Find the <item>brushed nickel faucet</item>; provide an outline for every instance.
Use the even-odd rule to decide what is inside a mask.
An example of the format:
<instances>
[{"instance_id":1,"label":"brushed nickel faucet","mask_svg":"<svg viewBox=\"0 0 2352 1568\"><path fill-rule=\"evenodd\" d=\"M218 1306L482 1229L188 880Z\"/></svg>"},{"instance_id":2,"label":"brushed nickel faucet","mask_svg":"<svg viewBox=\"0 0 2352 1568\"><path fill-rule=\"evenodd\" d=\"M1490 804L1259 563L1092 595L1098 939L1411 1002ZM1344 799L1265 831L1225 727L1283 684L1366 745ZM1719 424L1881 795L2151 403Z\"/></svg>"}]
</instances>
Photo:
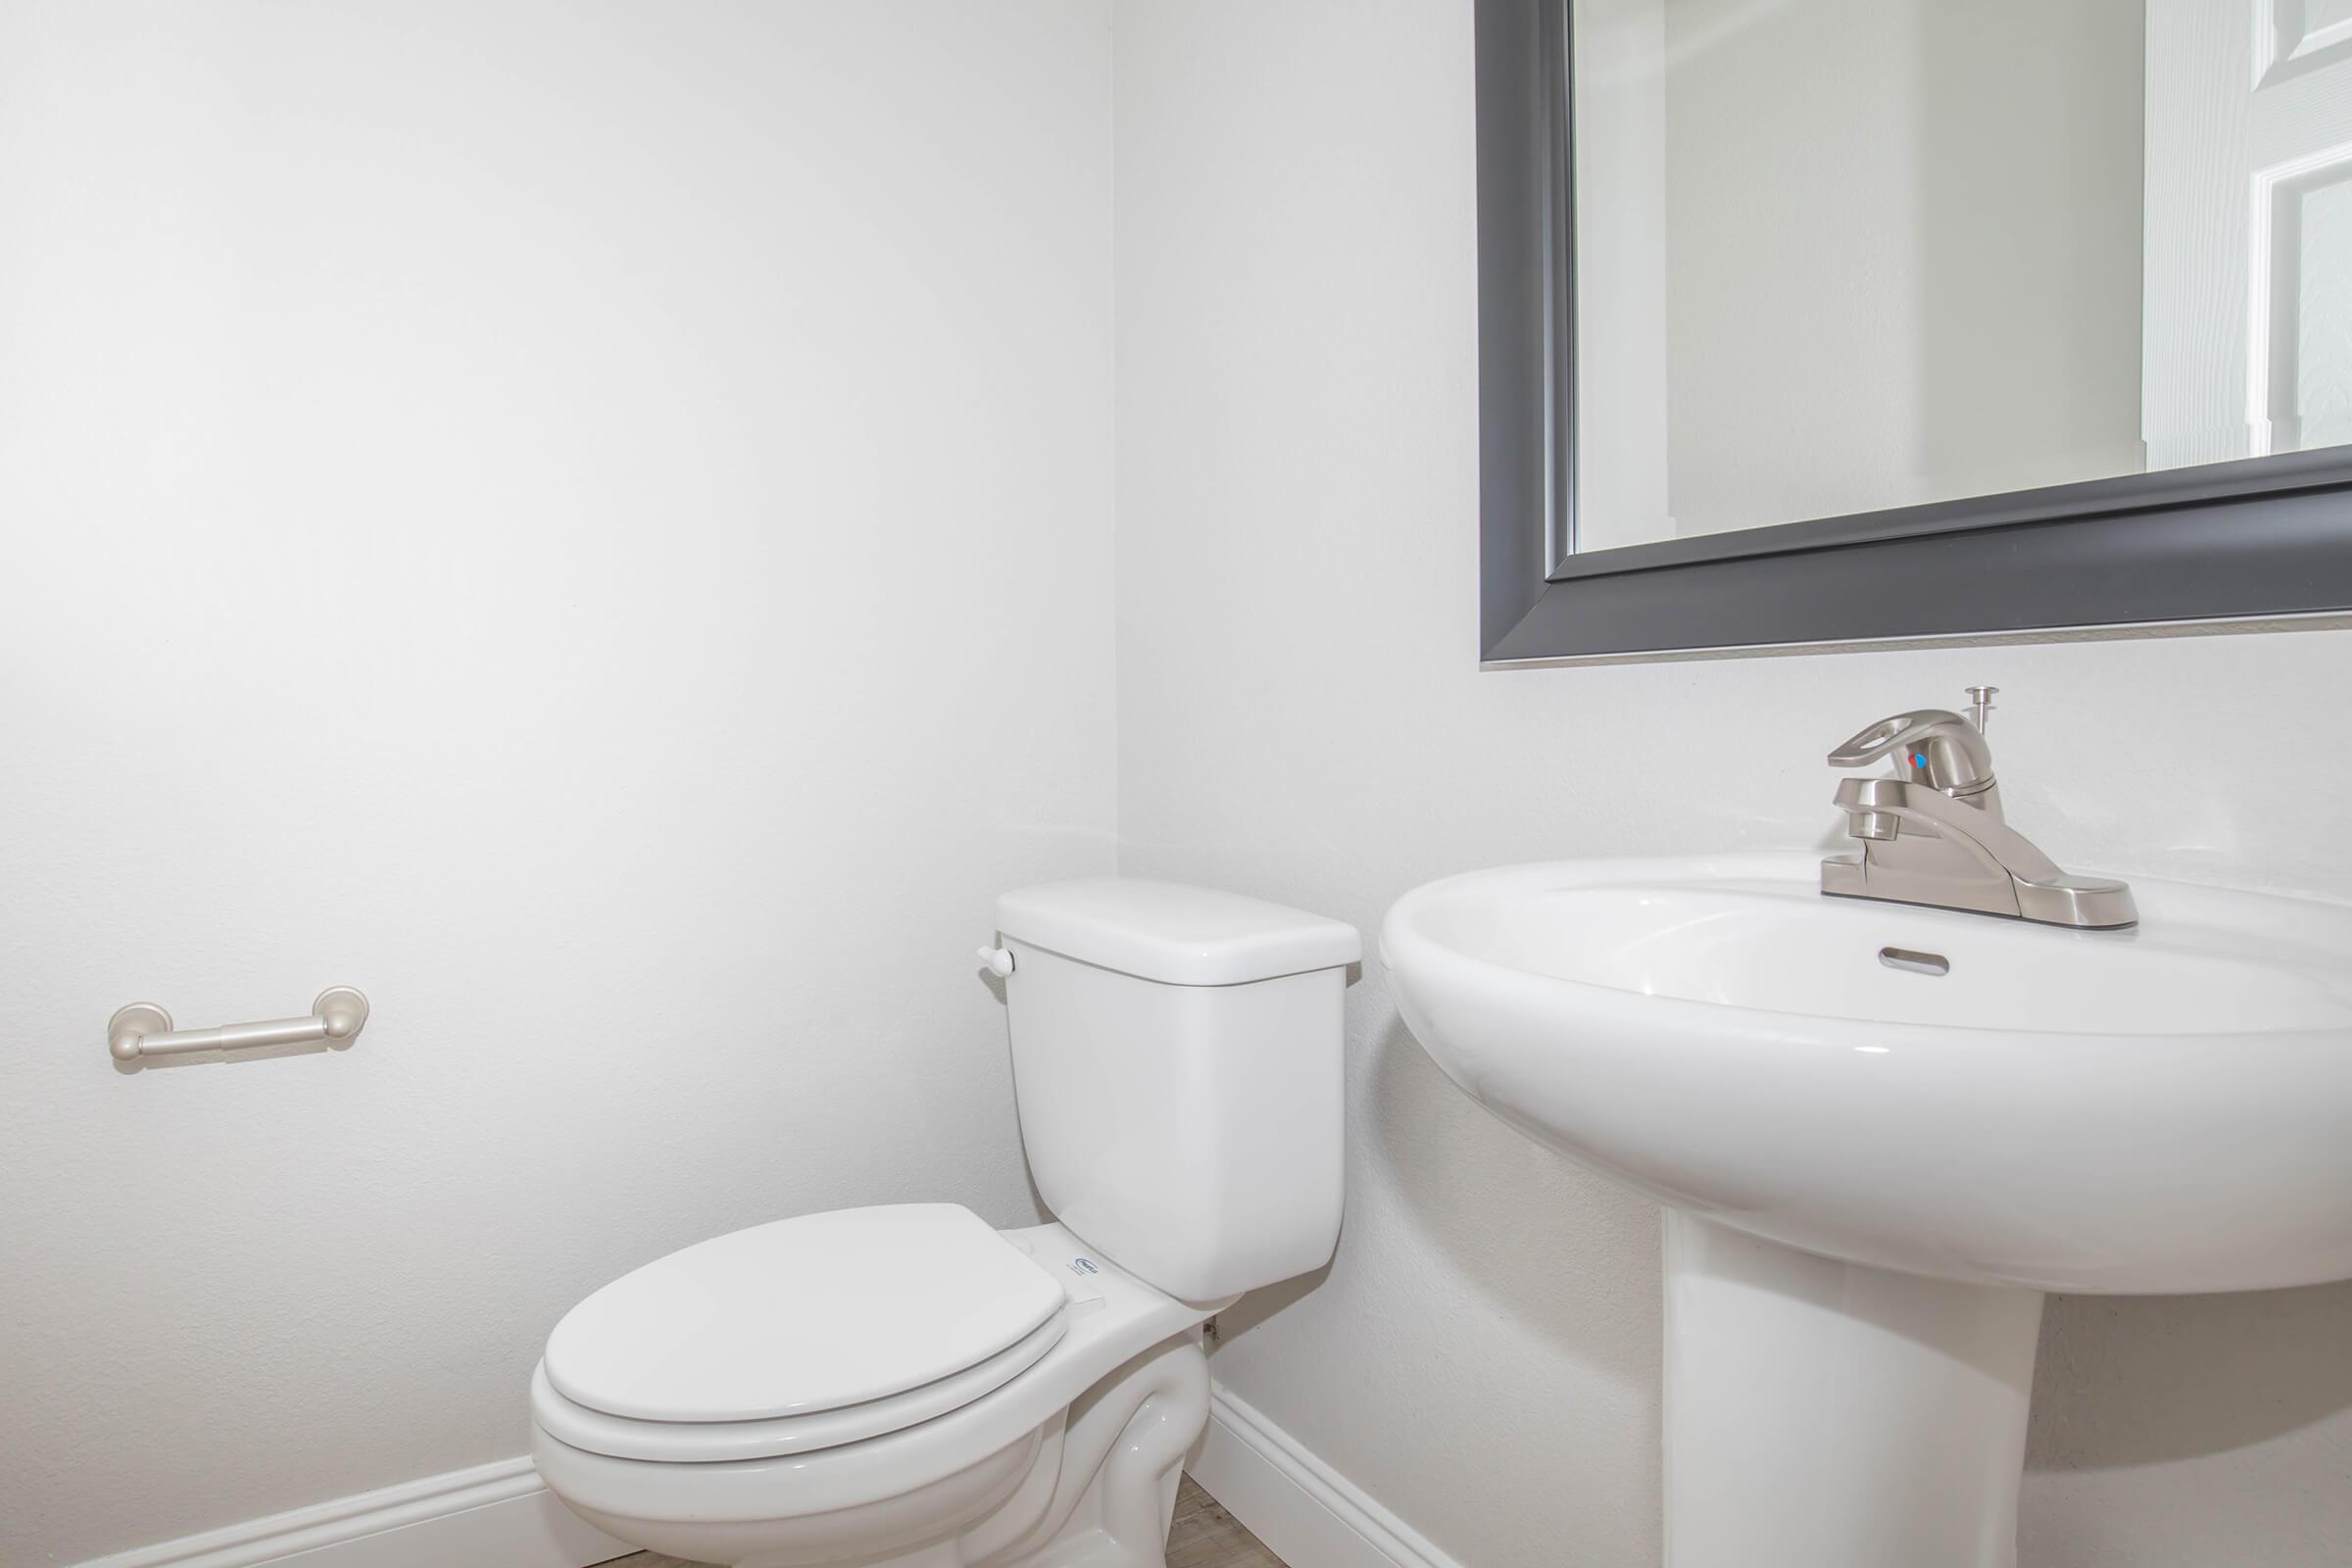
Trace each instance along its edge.
<instances>
[{"instance_id":1,"label":"brushed nickel faucet","mask_svg":"<svg viewBox=\"0 0 2352 1568\"><path fill-rule=\"evenodd\" d=\"M2006 824L1985 732L1996 687L1969 687L1973 718L1939 709L1897 713L1868 726L1828 755L1832 767L1860 768L1889 758L1892 776L1840 780L1835 804L1847 814L1847 833L1863 845L1860 854L1824 858L1821 887L1826 895L1931 906L2084 929L2112 929L2137 922L2130 887L2120 880L2069 875L2030 841Z\"/></svg>"}]
</instances>

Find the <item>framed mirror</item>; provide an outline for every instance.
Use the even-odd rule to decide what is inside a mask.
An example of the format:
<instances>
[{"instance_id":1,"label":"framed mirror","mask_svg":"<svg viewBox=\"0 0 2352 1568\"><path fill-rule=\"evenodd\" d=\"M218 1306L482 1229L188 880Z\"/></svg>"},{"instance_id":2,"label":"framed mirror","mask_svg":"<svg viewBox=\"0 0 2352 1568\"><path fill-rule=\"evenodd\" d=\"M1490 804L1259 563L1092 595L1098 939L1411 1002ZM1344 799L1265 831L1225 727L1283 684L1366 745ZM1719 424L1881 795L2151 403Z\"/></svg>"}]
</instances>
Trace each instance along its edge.
<instances>
[{"instance_id":1,"label":"framed mirror","mask_svg":"<svg viewBox=\"0 0 2352 1568\"><path fill-rule=\"evenodd\" d=\"M1487 663L2346 613L2352 610L2352 0L1477 0L1483 658Z\"/></svg>"}]
</instances>

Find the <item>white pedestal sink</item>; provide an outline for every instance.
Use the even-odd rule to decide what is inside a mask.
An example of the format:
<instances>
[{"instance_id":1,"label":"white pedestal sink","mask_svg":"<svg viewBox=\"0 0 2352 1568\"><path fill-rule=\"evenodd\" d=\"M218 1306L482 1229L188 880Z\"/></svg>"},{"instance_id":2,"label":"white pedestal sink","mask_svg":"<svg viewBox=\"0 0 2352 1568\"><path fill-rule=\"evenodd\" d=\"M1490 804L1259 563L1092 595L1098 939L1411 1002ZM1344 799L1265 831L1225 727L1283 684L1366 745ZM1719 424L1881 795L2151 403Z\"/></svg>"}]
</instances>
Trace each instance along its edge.
<instances>
[{"instance_id":1,"label":"white pedestal sink","mask_svg":"<svg viewBox=\"0 0 2352 1568\"><path fill-rule=\"evenodd\" d=\"M2142 923L2125 932L2078 932L1921 907L1822 898L1814 857L1779 855L1519 865L1436 881L1401 898L1385 919L1380 946L1405 1022L1454 1083L1526 1134L1666 1203L1666 1528L1669 1568L2007 1568L2015 1562L2015 1517L2041 1294L2243 1291L2352 1278L2352 906L2135 879Z\"/></svg>"}]
</instances>

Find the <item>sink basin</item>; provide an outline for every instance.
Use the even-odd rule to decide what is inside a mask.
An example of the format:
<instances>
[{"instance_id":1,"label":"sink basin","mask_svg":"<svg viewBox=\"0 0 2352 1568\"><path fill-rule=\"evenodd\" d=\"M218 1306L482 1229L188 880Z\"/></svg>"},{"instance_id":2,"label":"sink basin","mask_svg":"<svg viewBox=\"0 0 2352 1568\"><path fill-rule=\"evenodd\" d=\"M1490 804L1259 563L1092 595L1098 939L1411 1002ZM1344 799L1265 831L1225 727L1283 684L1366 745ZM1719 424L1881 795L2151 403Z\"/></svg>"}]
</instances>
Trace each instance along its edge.
<instances>
[{"instance_id":1,"label":"sink basin","mask_svg":"<svg viewBox=\"0 0 2352 1568\"><path fill-rule=\"evenodd\" d=\"M1425 885L1394 906L1380 941L1405 1022L1462 1090L1534 1137L1668 1203L1810 1251L1951 1279L2074 1292L2208 1292L2352 1278L2352 906L2137 879L2141 925L2119 932L2074 932L1919 906L1822 898L1813 857L1542 863L1474 873Z\"/></svg>"},{"instance_id":2,"label":"sink basin","mask_svg":"<svg viewBox=\"0 0 2352 1568\"><path fill-rule=\"evenodd\" d=\"M1403 1020L1454 1084L1527 1135L1666 1204L1668 1559L1675 1567L2001 1568L2014 1562L2015 1507L2041 1292L2238 1291L2352 1278L2352 906L2134 878L2141 923L2124 931L2073 931L1912 906L1822 897L1816 857L1795 854L1533 864L1470 873L1417 888L1389 911L1379 945Z\"/></svg>"}]
</instances>

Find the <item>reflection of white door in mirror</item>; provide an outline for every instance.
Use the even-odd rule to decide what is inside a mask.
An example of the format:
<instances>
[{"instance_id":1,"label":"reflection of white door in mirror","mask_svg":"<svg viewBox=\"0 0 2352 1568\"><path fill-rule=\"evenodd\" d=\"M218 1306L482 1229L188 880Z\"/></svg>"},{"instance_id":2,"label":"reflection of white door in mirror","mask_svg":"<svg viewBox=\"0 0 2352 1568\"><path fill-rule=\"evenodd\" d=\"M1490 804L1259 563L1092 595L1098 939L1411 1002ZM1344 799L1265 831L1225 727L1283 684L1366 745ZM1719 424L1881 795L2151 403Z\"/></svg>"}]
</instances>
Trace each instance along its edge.
<instances>
[{"instance_id":1,"label":"reflection of white door in mirror","mask_svg":"<svg viewBox=\"0 0 2352 1568\"><path fill-rule=\"evenodd\" d=\"M2352 443L2352 0L2150 0L2147 12L2147 158L2142 427L2151 469Z\"/></svg>"}]
</instances>

